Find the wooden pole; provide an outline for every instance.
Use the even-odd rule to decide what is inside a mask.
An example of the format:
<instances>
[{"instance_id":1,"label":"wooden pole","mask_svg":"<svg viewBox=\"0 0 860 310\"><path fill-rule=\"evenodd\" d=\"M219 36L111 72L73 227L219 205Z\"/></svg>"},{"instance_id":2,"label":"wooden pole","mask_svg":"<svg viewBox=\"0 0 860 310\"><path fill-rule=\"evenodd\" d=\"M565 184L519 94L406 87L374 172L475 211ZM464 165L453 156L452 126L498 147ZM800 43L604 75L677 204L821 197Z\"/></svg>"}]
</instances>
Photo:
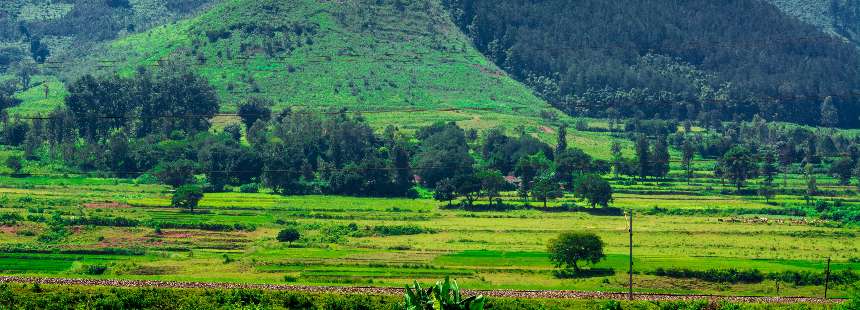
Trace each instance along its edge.
<instances>
[{"instance_id":1,"label":"wooden pole","mask_svg":"<svg viewBox=\"0 0 860 310\"><path fill-rule=\"evenodd\" d=\"M827 260L827 265L825 273L825 281L824 294L824 298L827 299L828 290L829 286L830 275L831 271L830 270L831 259L829 256Z\"/></svg>"},{"instance_id":2,"label":"wooden pole","mask_svg":"<svg viewBox=\"0 0 860 310\"><path fill-rule=\"evenodd\" d=\"M630 210L628 227L629 237L629 282L628 299L633 301L633 212L632 207Z\"/></svg>"}]
</instances>

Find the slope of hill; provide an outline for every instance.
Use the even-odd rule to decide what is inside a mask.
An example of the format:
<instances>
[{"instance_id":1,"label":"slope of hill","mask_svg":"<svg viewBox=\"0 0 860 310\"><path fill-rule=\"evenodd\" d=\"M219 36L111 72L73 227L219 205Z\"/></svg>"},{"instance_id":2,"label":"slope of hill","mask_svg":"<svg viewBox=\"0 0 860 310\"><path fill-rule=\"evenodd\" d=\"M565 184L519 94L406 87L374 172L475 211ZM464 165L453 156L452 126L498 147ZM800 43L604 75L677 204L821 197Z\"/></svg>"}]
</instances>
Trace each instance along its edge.
<instances>
[{"instance_id":1,"label":"slope of hill","mask_svg":"<svg viewBox=\"0 0 860 310\"><path fill-rule=\"evenodd\" d=\"M223 102L222 111L232 111L238 102L249 95L267 97L278 103L278 108L288 106L345 107L360 110L468 108L489 109L510 114L538 115L540 111L551 108L522 85L511 79L474 49L447 16L438 1L424 1L408 4L404 1L353 1L349 2L308 0L286 1L265 0L261 1L228 0L197 17L120 39L107 47L101 58L81 62L76 67L95 67L109 59L111 65L102 71L130 72L140 67L149 67L168 61L174 65L190 66L205 76L218 90Z\"/></svg>"},{"instance_id":2,"label":"slope of hill","mask_svg":"<svg viewBox=\"0 0 860 310\"><path fill-rule=\"evenodd\" d=\"M511 78L472 46L468 38L460 32L438 0L411 2L392 0L383 1L367 0L347 2L306 0L288 1L229 0L220 2L195 17L156 27L103 44L88 57L71 58L58 73L66 83L86 73L104 74L115 72L129 74L142 68L153 70L164 64L188 66L205 76L216 89L221 99L223 112L234 112L237 104L249 96L268 97L276 103L275 111L287 106L305 106L317 109L346 108L355 111L372 111L363 115L377 128L392 125L408 130L440 121L456 121L466 128L486 129L501 125L512 131L519 126L551 143L555 143L557 121L572 123L571 119L538 97L527 87ZM15 114L46 113L61 103L64 94L52 91L49 97L36 100L38 91L18 94L25 103L9 111ZM596 156L608 156L611 142L607 133L572 133L569 138ZM51 77L37 76L33 83L46 81L55 89L59 82ZM217 126L239 121L236 119L219 117L214 121Z\"/></svg>"},{"instance_id":3,"label":"slope of hill","mask_svg":"<svg viewBox=\"0 0 860 310\"><path fill-rule=\"evenodd\" d=\"M96 44L137 32L146 30L163 23L191 14L211 3L211 0L89 0L54 1L34 0L7 0L0 3L0 73L19 62L31 60L41 63L46 61L60 63L70 59L84 56ZM38 54L39 49L44 54ZM56 64L52 67L62 67Z\"/></svg>"},{"instance_id":4,"label":"slope of hill","mask_svg":"<svg viewBox=\"0 0 860 310\"><path fill-rule=\"evenodd\" d=\"M758 113L767 119L811 124L836 123L845 126L858 126L857 84L860 80L860 60L856 47L782 12L771 4L756 0L711 1L707 0L683 1L654 0L640 1L559 0L535 1L446 0L446 5L461 29L469 35L480 50L518 79L532 86L536 91L559 107L570 112L601 116L617 113L627 116L690 118L708 121L733 119L737 116L749 118ZM819 119L821 105L829 95L840 119Z\"/></svg>"},{"instance_id":5,"label":"slope of hill","mask_svg":"<svg viewBox=\"0 0 860 310\"><path fill-rule=\"evenodd\" d=\"M803 21L816 26L825 31L844 38L856 44L860 44L860 1L856 0L767 0L790 15L796 16Z\"/></svg>"}]
</instances>

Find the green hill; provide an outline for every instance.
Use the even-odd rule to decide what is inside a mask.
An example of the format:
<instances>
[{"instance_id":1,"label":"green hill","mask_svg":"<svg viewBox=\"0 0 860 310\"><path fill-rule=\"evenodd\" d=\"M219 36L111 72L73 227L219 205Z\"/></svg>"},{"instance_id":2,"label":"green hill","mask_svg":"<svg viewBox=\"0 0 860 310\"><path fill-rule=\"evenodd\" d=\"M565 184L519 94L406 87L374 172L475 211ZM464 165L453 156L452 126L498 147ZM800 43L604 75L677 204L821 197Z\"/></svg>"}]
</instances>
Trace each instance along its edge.
<instances>
[{"instance_id":1,"label":"green hill","mask_svg":"<svg viewBox=\"0 0 860 310\"><path fill-rule=\"evenodd\" d=\"M449 19L447 14L437 1L404 2L399 0L346 2L306 0L288 1L267 0L263 1L229 0L219 4L199 16L119 39L105 47L102 55L76 63L69 72L76 74L101 65L100 71L132 72L140 67L152 67L168 61L174 65L190 66L206 77L220 94L223 111L234 111L237 103L249 96L268 97L277 103L276 110L288 106L304 106L316 108L341 107L364 111L464 109L487 109L503 115L537 117L541 111L553 109L524 86L510 78L471 46L470 42ZM477 116L495 118L494 113L468 110L464 111L411 113L400 115L372 115L368 118L404 125L416 122L426 123L438 119L467 120Z\"/></svg>"},{"instance_id":2,"label":"green hill","mask_svg":"<svg viewBox=\"0 0 860 310\"><path fill-rule=\"evenodd\" d=\"M52 90L48 98L39 96L41 90L33 89L16 95L25 102L10 111L14 114L46 113L62 102L61 80L67 82L87 73L104 74L115 72L130 74L141 68L154 69L163 64L188 66L208 79L216 89L222 101L221 112L233 112L239 102L250 96L268 97L276 103L275 111L288 106L298 106L315 109L346 108L355 111L368 111L363 114L377 129L392 124L408 131L438 121L456 121L465 128L486 129L502 125L512 131L518 126L548 142L555 143L555 128L559 122L573 123L571 119L533 94L532 90L511 78L474 48L469 39L457 28L439 1L366 0L347 2L310 0L278 1L225 0L193 17L155 27L145 32L128 35L101 45L88 57L70 58L58 72L60 80L50 76L37 76L33 82L47 81ZM572 132L569 136L572 144L581 146L596 156L608 157L611 140L608 133ZM228 117L216 119L216 126L239 121Z\"/></svg>"}]
</instances>

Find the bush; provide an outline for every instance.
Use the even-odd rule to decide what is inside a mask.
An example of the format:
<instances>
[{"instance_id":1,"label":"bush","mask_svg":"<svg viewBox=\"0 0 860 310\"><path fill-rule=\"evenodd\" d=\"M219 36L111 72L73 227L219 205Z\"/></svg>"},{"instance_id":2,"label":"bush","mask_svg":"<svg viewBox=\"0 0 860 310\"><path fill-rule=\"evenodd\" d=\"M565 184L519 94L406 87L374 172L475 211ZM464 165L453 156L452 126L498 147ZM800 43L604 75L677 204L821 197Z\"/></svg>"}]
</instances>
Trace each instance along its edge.
<instances>
[{"instance_id":1,"label":"bush","mask_svg":"<svg viewBox=\"0 0 860 310\"><path fill-rule=\"evenodd\" d=\"M247 183L249 184L245 184L241 185L239 189L241 193L258 193L260 189L260 187L258 183Z\"/></svg>"},{"instance_id":2,"label":"bush","mask_svg":"<svg viewBox=\"0 0 860 310\"><path fill-rule=\"evenodd\" d=\"M187 223L165 222L149 222L146 226L154 228L171 229L195 229L211 231L255 231L257 227L253 224L236 223L232 225L219 223Z\"/></svg>"},{"instance_id":3,"label":"bush","mask_svg":"<svg viewBox=\"0 0 860 310\"><path fill-rule=\"evenodd\" d=\"M97 265L86 265L82 271L84 274L89 275L100 275L104 274L107 270L108 268L107 266Z\"/></svg>"},{"instance_id":4,"label":"bush","mask_svg":"<svg viewBox=\"0 0 860 310\"><path fill-rule=\"evenodd\" d=\"M710 282L729 283L759 283L765 280L765 275L760 271L756 269L747 270L727 269L711 269L704 271L693 270L682 268L657 268L655 271L647 273L649 274L674 278L692 278Z\"/></svg>"},{"instance_id":5,"label":"bush","mask_svg":"<svg viewBox=\"0 0 860 310\"><path fill-rule=\"evenodd\" d=\"M413 235L429 233L435 233L435 230L415 225L405 225L383 226L374 226L364 230L358 230L357 226L352 227L350 223L350 230L354 231L352 234L353 237L381 236L390 236Z\"/></svg>"},{"instance_id":6,"label":"bush","mask_svg":"<svg viewBox=\"0 0 860 310\"><path fill-rule=\"evenodd\" d=\"M137 227L140 223L138 220L121 217L107 217L93 216L91 217L79 217L67 220L66 221L66 225L85 225L100 226L123 227Z\"/></svg>"}]
</instances>

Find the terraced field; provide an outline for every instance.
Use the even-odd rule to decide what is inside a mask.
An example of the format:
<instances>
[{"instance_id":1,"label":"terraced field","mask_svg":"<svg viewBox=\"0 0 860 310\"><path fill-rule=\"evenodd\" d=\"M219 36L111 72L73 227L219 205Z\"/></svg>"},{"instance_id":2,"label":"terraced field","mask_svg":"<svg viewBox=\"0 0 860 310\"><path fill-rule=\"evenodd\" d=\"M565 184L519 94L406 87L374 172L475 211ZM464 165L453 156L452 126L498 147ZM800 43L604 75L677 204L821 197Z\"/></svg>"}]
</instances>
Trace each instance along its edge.
<instances>
[{"instance_id":1,"label":"terraced field","mask_svg":"<svg viewBox=\"0 0 860 310\"><path fill-rule=\"evenodd\" d=\"M415 279L429 282L449 274L467 287L478 289L570 289L592 291L623 291L626 285L627 247L626 219L622 216L607 216L578 212L558 212L577 201L571 196L550 203L550 209L534 208L502 212L472 212L442 208L445 204L426 199L392 199L229 193L206 194L197 213L191 214L169 207L167 187L139 184L128 180L58 177L2 178L0 214L18 214L23 219L2 225L0 268L3 274L94 278L145 279L247 283L293 283L317 285L365 285L398 287ZM797 197L778 197L775 206L751 197L727 196L690 188L662 194L653 191L657 185L646 181L635 186L620 185L614 205L634 209L636 286L639 292L692 293L777 296L775 281L735 284L656 276L658 268L680 268L694 270L756 269L767 274L787 271L822 273L828 256L833 258L833 272L860 268L856 251L860 246L855 229L793 216L768 215L768 210L779 211ZM594 266L596 274L578 278L558 278L545 252L547 240L568 229L596 232L606 243L607 259ZM81 219L81 224L68 226L72 234L61 244L46 244L36 240L47 227L39 221L58 210L70 221ZM782 284L779 295L820 296L823 286ZM273 240L279 229L286 226L300 227L302 238L292 246ZM381 227L411 227L416 233L387 235L375 232ZM848 287L837 285L830 296L845 296ZM89 265L107 267L101 274L93 274ZM512 203L519 201L510 192L504 199ZM98 219L125 219L121 222L94 221Z\"/></svg>"}]
</instances>

